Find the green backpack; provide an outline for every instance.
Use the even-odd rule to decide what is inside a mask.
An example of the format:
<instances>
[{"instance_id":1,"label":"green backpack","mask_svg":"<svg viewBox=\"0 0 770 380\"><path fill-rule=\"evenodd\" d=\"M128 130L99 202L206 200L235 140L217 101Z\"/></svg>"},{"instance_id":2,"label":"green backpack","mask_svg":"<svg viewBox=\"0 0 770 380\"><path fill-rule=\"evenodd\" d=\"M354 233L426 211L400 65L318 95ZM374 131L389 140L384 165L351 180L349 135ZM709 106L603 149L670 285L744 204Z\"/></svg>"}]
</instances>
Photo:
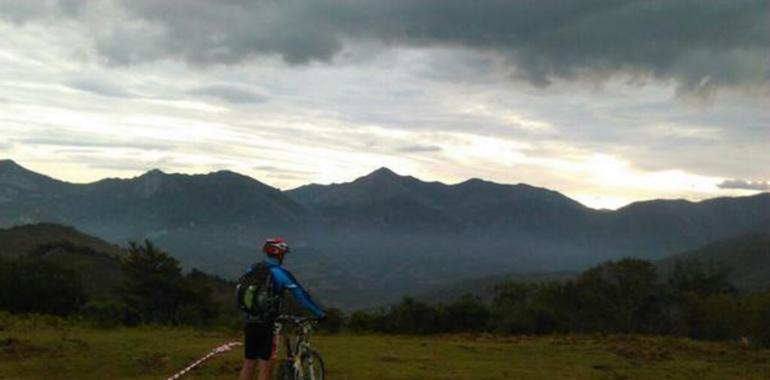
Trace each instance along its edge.
<instances>
[{"instance_id":1,"label":"green backpack","mask_svg":"<svg viewBox=\"0 0 770 380\"><path fill-rule=\"evenodd\" d=\"M277 298L273 293L272 278L269 267L265 263L260 263L254 266L252 270L242 276L238 281L236 288L236 296L238 308L249 316L250 319L269 321L277 315L277 311L278 305Z\"/></svg>"}]
</instances>

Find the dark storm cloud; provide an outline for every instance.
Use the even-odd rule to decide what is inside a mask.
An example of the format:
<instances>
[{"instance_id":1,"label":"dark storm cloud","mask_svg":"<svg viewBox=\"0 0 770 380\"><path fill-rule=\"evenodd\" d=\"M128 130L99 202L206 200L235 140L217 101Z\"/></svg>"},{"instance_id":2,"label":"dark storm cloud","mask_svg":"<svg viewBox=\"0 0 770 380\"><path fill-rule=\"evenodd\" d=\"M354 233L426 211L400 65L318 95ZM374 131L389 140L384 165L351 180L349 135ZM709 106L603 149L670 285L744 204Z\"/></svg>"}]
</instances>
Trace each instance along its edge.
<instances>
[{"instance_id":1,"label":"dark storm cloud","mask_svg":"<svg viewBox=\"0 0 770 380\"><path fill-rule=\"evenodd\" d=\"M97 46L117 64L164 58L180 58L197 64L234 63L260 54L278 54L290 63L303 63L314 60L328 61L341 51L347 41L362 40L396 46L442 46L470 48L498 53L511 63L511 74L539 85L548 85L553 78L604 77L619 73L676 81L681 91L702 91L723 86L767 85L770 80L770 34L768 30L770 9L768 0L571 0L555 1L379 0L359 1L337 0L318 1L300 0L273 1L207 0L126 0L121 2L132 15L150 24L149 45L126 50L125 34L101 35Z\"/></svg>"},{"instance_id":2,"label":"dark storm cloud","mask_svg":"<svg viewBox=\"0 0 770 380\"><path fill-rule=\"evenodd\" d=\"M770 77L770 0L573 0L551 1L510 0L363 0L359 1L339 0L116 0L122 9L104 12L106 2L0 0L0 17L18 21L61 15L74 17L91 24L96 17L87 17L89 9L96 9L92 14L113 18L112 22L91 25L96 48L110 64L127 64L170 58L201 65L238 63L257 55L278 55L291 64L332 60L348 43L356 41L390 46L467 48L498 54L507 60L510 75L544 86L557 78L568 79L581 78L602 79L617 74L676 81L681 92L706 92L719 87L768 87Z\"/></svg>"},{"instance_id":3,"label":"dark storm cloud","mask_svg":"<svg viewBox=\"0 0 770 380\"><path fill-rule=\"evenodd\" d=\"M190 94L195 95L219 99L230 103L234 103L238 104L243 103L261 103L267 100L265 97L248 90L228 85L211 85L194 89L189 92Z\"/></svg>"},{"instance_id":4,"label":"dark storm cloud","mask_svg":"<svg viewBox=\"0 0 770 380\"><path fill-rule=\"evenodd\" d=\"M721 189L740 189L747 190L770 191L770 183L767 182L757 181L756 182L738 179L731 180L726 180L717 185Z\"/></svg>"}]
</instances>

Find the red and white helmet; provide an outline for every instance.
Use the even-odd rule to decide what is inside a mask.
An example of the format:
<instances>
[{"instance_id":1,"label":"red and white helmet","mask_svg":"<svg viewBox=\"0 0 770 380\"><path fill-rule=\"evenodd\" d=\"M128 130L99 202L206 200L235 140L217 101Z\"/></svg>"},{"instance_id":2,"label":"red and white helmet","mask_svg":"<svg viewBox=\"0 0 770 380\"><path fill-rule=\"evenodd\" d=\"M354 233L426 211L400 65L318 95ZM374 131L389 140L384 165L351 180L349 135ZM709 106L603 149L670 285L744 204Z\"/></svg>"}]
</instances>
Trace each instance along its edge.
<instances>
[{"instance_id":1,"label":"red and white helmet","mask_svg":"<svg viewBox=\"0 0 770 380\"><path fill-rule=\"evenodd\" d=\"M290 251L288 244L281 238L273 238L267 239L263 247L263 252L269 256L274 257L279 257L286 253Z\"/></svg>"}]
</instances>

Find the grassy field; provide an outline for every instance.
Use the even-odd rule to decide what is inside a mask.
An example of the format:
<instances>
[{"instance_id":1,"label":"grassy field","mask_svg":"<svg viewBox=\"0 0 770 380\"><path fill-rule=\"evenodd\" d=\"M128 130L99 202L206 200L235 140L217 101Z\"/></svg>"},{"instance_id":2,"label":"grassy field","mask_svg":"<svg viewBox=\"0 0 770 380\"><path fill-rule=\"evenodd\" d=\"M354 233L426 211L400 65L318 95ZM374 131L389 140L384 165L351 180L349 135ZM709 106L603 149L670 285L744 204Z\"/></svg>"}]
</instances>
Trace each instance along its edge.
<instances>
[{"instance_id":1,"label":"grassy field","mask_svg":"<svg viewBox=\"0 0 770 380\"><path fill-rule=\"evenodd\" d=\"M534 337L449 336L415 337L364 335L315 336L314 343L326 359L328 378L334 380L372 379L376 380L463 379L706 379L770 379L770 351L744 348L736 344L696 342L684 339L631 336L556 336ZM96 329L48 320L0 318L0 379L164 379L224 342L238 339L237 334L168 328ZM240 366L240 350L235 350L213 358L185 378L192 379L236 379Z\"/></svg>"}]
</instances>

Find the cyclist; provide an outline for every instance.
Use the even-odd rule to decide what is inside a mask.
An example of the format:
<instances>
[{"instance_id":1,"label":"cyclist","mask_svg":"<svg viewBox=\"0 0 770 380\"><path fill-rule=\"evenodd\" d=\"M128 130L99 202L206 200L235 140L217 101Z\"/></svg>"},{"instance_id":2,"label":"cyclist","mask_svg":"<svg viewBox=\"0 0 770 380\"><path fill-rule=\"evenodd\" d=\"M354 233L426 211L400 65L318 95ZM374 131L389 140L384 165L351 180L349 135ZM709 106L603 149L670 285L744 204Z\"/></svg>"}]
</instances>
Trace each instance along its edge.
<instances>
[{"instance_id":1,"label":"cyclist","mask_svg":"<svg viewBox=\"0 0 770 380\"><path fill-rule=\"evenodd\" d=\"M277 338L274 334L274 319L278 313L279 306L277 306L271 316L266 318L247 315L245 319L244 328L245 339L244 346L244 361L239 380L252 380L255 368L258 368L258 380L268 380L271 372L272 362L275 356ZM319 320L325 319L325 314L319 306L313 302L291 273L281 266L285 255L290 251L287 243L281 238L268 238L262 248L266 256L263 262L252 265L245 275L258 270L267 268L272 284L272 295L279 302L285 290L289 290L299 303Z\"/></svg>"}]
</instances>

